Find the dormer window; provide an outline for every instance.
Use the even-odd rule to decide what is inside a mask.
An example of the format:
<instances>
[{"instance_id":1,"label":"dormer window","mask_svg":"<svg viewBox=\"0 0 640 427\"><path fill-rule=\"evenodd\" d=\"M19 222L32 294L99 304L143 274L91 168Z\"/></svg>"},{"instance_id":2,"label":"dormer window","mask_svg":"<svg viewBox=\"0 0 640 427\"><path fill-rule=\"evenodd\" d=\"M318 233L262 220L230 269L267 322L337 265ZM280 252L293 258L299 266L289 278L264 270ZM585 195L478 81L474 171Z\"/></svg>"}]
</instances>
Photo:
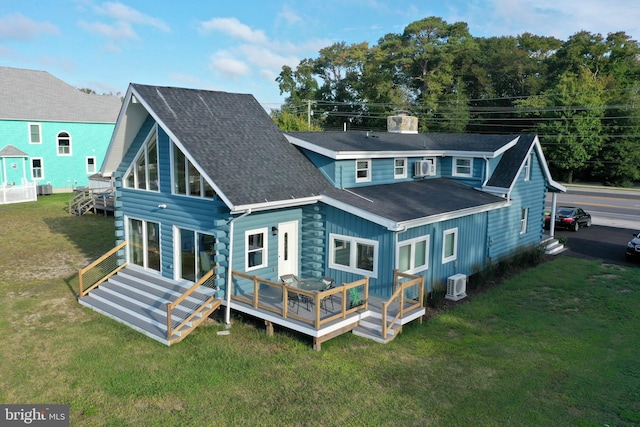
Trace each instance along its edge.
<instances>
[{"instance_id":1,"label":"dormer window","mask_svg":"<svg viewBox=\"0 0 640 427\"><path fill-rule=\"evenodd\" d=\"M371 160L367 159L368 160L356 160L356 182L371 182Z\"/></svg>"},{"instance_id":2,"label":"dormer window","mask_svg":"<svg viewBox=\"0 0 640 427\"><path fill-rule=\"evenodd\" d=\"M453 158L453 176L462 177L472 177L472 158Z\"/></svg>"}]
</instances>

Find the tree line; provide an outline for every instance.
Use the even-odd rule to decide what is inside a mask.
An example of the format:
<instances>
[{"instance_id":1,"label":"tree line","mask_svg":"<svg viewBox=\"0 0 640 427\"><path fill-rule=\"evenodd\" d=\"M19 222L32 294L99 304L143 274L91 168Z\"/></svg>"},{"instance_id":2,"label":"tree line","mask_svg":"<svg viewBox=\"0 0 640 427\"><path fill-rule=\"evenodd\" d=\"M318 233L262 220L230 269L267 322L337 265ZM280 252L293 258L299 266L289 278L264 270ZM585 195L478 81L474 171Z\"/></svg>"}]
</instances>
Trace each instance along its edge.
<instances>
[{"instance_id":1,"label":"tree line","mask_svg":"<svg viewBox=\"0 0 640 427\"><path fill-rule=\"evenodd\" d=\"M405 110L418 117L420 132L511 134L537 133L553 174L563 180L599 181L606 184L627 186L640 179L640 44L623 32L609 33L606 37L582 30L565 40L526 33L521 35L482 38L472 37L465 22L448 23L439 17L428 17L408 24L402 34L389 33L380 38L376 44L339 42L320 50L317 58L305 58L294 68L284 66L276 80L280 90L286 97L281 109L272 111L272 117L283 130L385 130L387 116L398 110Z\"/></svg>"}]
</instances>

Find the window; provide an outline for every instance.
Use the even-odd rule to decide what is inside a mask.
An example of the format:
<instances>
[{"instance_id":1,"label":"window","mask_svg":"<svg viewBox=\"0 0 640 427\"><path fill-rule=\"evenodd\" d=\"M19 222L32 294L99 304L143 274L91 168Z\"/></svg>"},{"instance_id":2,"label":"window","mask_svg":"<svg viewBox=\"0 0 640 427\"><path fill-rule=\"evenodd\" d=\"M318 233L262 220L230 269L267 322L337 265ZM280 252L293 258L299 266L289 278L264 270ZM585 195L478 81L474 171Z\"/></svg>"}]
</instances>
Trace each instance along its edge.
<instances>
[{"instance_id":1,"label":"window","mask_svg":"<svg viewBox=\"0 0 640 427\"><path fill-rule=\"evenodd\" d=\"M371 182L371 160L356 160L356 182Z\"/></svg>"},{"instance_id":2,"label":"window","mask_svg":"<svg viewBox=\"0 0 640 427\"><path fill-rule=\"evenodd\" d=\"M407 177L407 159L405 158L397 158L395 159L394 160L394 179L405 178Z\"/></svg>"},{"instance_id":3,"label":"window","mask_svg":"<svg viewBox=\"0 0 640 427\"><path fill-rule=\"evenodd\" d=\"M531 173L532 159L533 155L531 153L527 158L525 163L524 172L524 181L529 181L530 179Z\"/></svg>"},{"instance_id":4,"label":"window","mask_svg":"<svg viewBox=\"0 0 640 427\"><path fill-rule=\"evenodd\" d=\"M331 234L330 237L330 254L329 267L340 270L365 275L371 277L377 277L377 268L378 242L371 240Z\"/></svg>"},{"instance_id":5,"label":"window","mask_svg":"<svg viewBox=\"0 0 640 427\"><path fill-rule=\"evenodd\" d=\"M527 229L528 209L529 208L523 208L521 211L521 219L520 234L522 234L526 233Z\"/></svg>"},{"instance_id":6,"label":"window","mask_svg":"<svg viewBox=\"0 0 640 427\"><path fill-rule=\"evenodd\" d=\"M30 123L29 126L29 140L31 144L41 144L41 127L39 123Z\"/></svg>"},{"instance_id":7,"label":"window","mask_svg":"<svg viewBox=\"0 0 640 427\"><path fill-rule=\"evenodd\" d=\"M429 236L421 236L421 237L400 242L398 243L397 260L396 265L399 270L406 273L411 274L428 269Z\"/></svg>"},{"instance_id":8,"label":"window","mask_svg":"<svg viewBox=\"0 0 640 427\"><path fill-rule=\"evenodd\" d=\"M246 247L245 268L246 271L262 268L267 266L267 228L248 231L245 234Z\"/></svg>"},{"instance_id":9,"label":"window","mask_svg":"<svg viewBox=\"0 0 640 427\"><path fill-rule=\"evenodd\" d=\"M137 156L132 166L125 176L124 181L125 187L153 191L158 191L159 187L158 176L158 165L157 142L155 131L143 146L140 152Z\"/></svg>"},{"instance_id":10,"label":"window","mask_svg":"<svg viewBox=\"0 0 640 427\"><path fill-rule=\"evenodd\" d=\"M67 156L71 155L71 139L70 135L66 132L60 132L57 137L58 155Z\"/></svg>"},{"instance_id":11,"label":"window","mask_svg":"<svg viewBox=\"0 0 640 427\"><path fill-rule=\"evenodd\" d=\"M95 174L96 172L96 158L94 157L87 157L86 160L86 170L87 174Z\"/></svg>"},{"instance_id":12,"label":"window","mask_svg":"<svg viewBox=\"0 0 640 427\"><path fill-rule=\"evenodd\" d=\"M42 158L32 158L31 161L31 175L33 180L40 180L44 179L43 160Z\"/></svg>"},{"instance_id":13,"label":"window","mask_svg":"<svg viewBox=\"0 0 640 427\"><path fill-rule=\"evenodd\" d=\"M200 173L193 163L189 160L179 148L174 143L173 148L173 184L174 194L179 194L198 197L214 198L215 192L212 187Z\"/></svg>"},{"instance_id":14,"label":"window","mask_svg":"<svg viewBox=\"0 0 640 427\"><path fill-rule=\"evenodd\" d=\"M458 231L457 227L452 229L448 229L443 232L443 247L442 262L443 264L452 261L456 260L457 256L457 235Z\"/></svg>"},{"instance_id":15,"label":"window","mask_svg":"<svg viewBox=\"0 0 640 427\"><path fill-rule=\"evenodd\" d=\"M453 176L470 177L472 176L472 159L468 158L453 158Z\"/></svg>"}]
</instances>

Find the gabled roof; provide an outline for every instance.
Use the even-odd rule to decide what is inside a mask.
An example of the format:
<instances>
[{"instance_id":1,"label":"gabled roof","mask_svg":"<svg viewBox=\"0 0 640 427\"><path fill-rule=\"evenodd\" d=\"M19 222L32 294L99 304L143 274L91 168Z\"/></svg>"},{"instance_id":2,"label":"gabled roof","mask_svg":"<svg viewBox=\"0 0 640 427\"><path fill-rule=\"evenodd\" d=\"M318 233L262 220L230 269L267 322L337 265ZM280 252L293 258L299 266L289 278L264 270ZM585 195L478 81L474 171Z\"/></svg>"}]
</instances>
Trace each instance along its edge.
<instances>
[{"instance_id":1,"label":"gabled roof","mask_svg":"<svg viewBox=\"0 0 640 427\"><path fill-rule=\"evenodd\" d=\"M104 164L103 173L108 176L117 167L133 137L147 114L151 115L158 124L183 151L190 160L211 183L218 194L233 211L248 209L274 208L286 204L298 204L317 200L330 185L318 169L295 147L290 144L268 114L252 95L171 87L165 87L131 84ZM138 105L144 106L144 115L140 111Z\"/></svg>"},{"instance_id":2,"label":"gabled roof","mask_svg":"<svg viewBox=\"0 0 640 427\"><path fill-rule=\"evenodd\" d=\"M509 204L508 200L470 187L446 178L433 179L403 182L346 189L333 188L322 195L323 202L396 231L408 228L500 208Z\"/></svg>"},{"instance_id":3,"label":"gabled roof","mask_svg":"<svg viewBox=\"0 0 640 427\"><path fill-rule=\"evenodd\" d=\"M438 156L452 155L484 157L492 158L497 156L513 146L517 140L518 135L494 135L433 133L429 134L407 134L383 132L287 132L288 140L293 144L333 159L352 159L361 157L374 158L392 157L398 155L408 156L412 155L417 156L427 155Z\"/></svg>"},{"instance_id":4,"label":"gabled roof","mask_svg":"<svg viewBox=\"0 0 640 427\"><path fill-rule=\"evenodd\" d=\"M92 95L82 92L44 71L40 71L5 67L0 67L0 119L11 120L45 121L91 123L115 123L121 106L121 102L118 97L106 95Z\"/></svg>"},{"instance_id":5,"label":"gabled roof","mask_svg":"<svg viewBox=\"0 0 640 427\"><path fill-rule=\"evenodd\" d=\"M0 157L29 157L29 155L21 150L10 144L9 144L0 150Z\"/></svg>"},{"instance_id":6,"label":"gabled roof","mask_svg":"<svg viewBox=\"0 0 640 427\"><path fill-rule=\"evenodd\" d=\"M525 164L529 154L532 150L536 150L549 189L558 192L565 192L566 188L553 180L549 170L537 136L532 134L523 134L518 138L517 143L503 154L498 164L484 187L486 190L494 192L507 192L511 191L516 183L518 177Z\"/></svg>"}]
</instances>

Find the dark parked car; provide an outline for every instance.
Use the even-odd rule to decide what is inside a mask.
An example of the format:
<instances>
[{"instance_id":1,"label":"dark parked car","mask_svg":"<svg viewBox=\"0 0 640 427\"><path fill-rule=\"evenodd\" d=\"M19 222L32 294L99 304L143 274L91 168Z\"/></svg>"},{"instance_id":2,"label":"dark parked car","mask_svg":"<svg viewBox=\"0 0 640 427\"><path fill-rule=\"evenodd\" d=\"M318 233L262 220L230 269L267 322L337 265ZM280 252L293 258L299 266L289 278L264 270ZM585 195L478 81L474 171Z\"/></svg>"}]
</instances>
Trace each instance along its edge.
<instances>
[{"instance_id":1,"label":"dark parked car","mask_svg":"<svg viewBox=\"0 0 640 427\"><path fill-rule=\"evenodd\" d=\"M565 206L556 208L555 221L555 228L566 228L574 231L578 231L580 227L590 227L592 223L591 215L583 210L582 208L574 207L563 207ZM548 230L550 222L550 215L546 215L545 220L545 226Z\"/></svg>"},{"instance_id":2,"label":"dark parked car","mask_svg":"<svg viewBox=\"0 0 640 427\"><path fill-rule=\"evenodd\" d=\"M640 260L640 232L633 234L633 239L628 242L626 252L625 254L627 261Z\"/></svg>"}]
</instances>

